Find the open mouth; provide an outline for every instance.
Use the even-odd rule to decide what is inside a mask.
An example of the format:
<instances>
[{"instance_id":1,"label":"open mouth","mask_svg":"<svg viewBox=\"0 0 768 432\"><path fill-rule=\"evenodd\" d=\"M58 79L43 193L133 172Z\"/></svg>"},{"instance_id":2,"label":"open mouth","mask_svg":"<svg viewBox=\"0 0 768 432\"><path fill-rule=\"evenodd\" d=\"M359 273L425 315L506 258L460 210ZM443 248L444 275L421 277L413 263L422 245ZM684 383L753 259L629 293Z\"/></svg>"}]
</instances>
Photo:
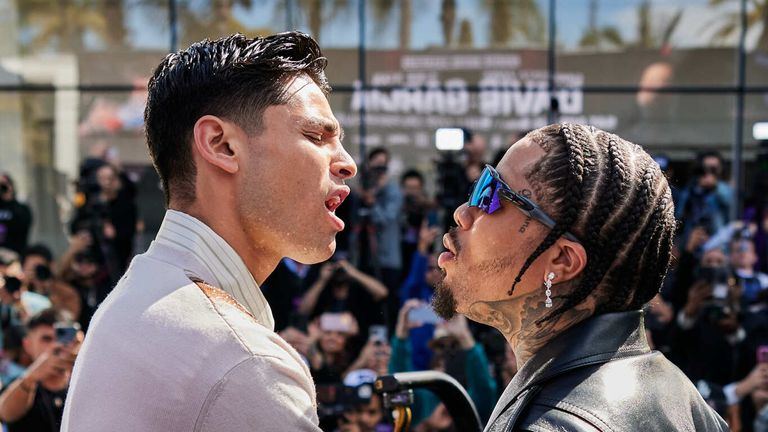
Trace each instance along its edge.
<instances>
[{"instance_id":1,"label":"open mouth","mask_svg":"<svg viewBox=\"0 0 768 432\"><path fill-rule=\"evenodd\" d=\"M326 208L331 212L335 212L335 211L344 201L350 193L349 188L342 188L335 191L326 199L325 204Z\"/></svg>"},{"instance_id":2,"label":"open mouth","mask_svg":"<svg viewBox=\"0 0 768 432\"><path fill-rule=\"evenodd\" d=\"M329 218L336 231L342 231L345 226L344 222L338 217L335 214L336 209L341 205L350 193L349 187L345 186L334 191L329 195L325 201L325 206L327 210Z\"/></svg>"}]
</instances>

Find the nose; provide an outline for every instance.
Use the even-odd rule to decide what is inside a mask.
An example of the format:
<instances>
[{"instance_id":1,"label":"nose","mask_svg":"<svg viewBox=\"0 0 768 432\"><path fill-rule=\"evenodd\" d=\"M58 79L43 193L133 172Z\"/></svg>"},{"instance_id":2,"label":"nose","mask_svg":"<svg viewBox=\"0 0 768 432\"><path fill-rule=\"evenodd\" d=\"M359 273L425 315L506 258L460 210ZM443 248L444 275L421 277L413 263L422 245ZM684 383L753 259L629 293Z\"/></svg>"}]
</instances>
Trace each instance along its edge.
<instances>
[{"instance_id":1,"label":"nose","mask_svg":"<svg viewBox=\"0 0 768 432\"><path fill-rule=\"evenodd\" d=\"M467 203L464 203L457 208L454 212L454 220L460 229L469 229L473 222L474 218L471 210Z\"/></svg>"},{"instance_id":2,"label":"nose","mask_svg":"<svg viewBox=\"0 0 768 432\"><path fill-rule=\"evenodd\" d=\"M332 175L343 180L349 179L353 177L357 174L357 165L351 156L340 143L338 146L339 149L331 164L331 171Z\"/></svg>"}]
</instances>

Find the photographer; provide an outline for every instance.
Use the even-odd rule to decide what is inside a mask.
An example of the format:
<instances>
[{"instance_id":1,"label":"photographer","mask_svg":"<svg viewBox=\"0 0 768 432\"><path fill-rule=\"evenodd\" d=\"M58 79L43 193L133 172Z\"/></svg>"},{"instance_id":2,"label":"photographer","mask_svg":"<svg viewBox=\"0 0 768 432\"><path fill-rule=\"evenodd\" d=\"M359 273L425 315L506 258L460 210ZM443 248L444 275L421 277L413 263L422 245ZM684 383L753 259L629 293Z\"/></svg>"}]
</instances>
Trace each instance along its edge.
<instances>
[{"instance_id":1,"label":"photographer","mask_svg":"<svg viewBox=\"0 0 768 432\"><path fill-rule=\"evenodd\" d=\"M93 251L92 245L93 241L90 233L86 230L81 230L70 238L70 245L63 255L59 264L61 269L61 279L75 289L80 299L80 305L79 322L83 330L87 331L90 321L98 306L106 297L111 287L111 279L107 268Z\"/></svg>"},{"instance_id":2,"label":"photographer","mask_svg":"<svg viewBox=\"0 0 768 432\"><path fill-rule=\"evenodd\" d=\"M402 230L401 254L403 261L403 274L407 274L410 270L410 265L409 261L418 247L420 231L424 222L431 226L438 225L437 213L435 203L430 200L427 195L424 186L424 179L422 174L416 170L408 170L401 177L401 188L404 196Z\"/></svg>"},{"instance_id":3,"label":"photographer","mask_svg":"<svg viewBox=\"0 0 768 432\"><path fill-rule=\"evenodd\" d=\"M362 331L366 331L371 324L384 322L381 312L380 302L388 296L388 289L381 282L359 270L346 260L342 260L335 262L330 261L325 263L321 266L318 278L301 299L299 306L299 313L306 315L313 319L326 312L351 312L355 317Z\"/></svg>"},{"instance_id":4,"label":"photographer","mask_svg":"<svg viewBox=\"0 0 768 432\"><path fill-rule=\"evenodd\" d=\"M694 180L679 192L675 208L675 217L683 222L681 229L681 242L685 243L693 228L697 226L704 226L707 232L711 236L730 221L730 212L733 205L733 192L729 185L722 179L723 173L723 160L719 153L712 151L698 153L694 168Z\"/></svg>"},{"instance_id":5,"label":"photographer","mask_svg":"<svg viewBox=\"0 0 768 432\"><path fill-rule=\"evenodd\" d=\"M746 337L746 333L741 323L741 288L731 276L723 254L717 249L705 253L696 281L689 290L687 303L678 313L675 322L678 333L672 344L670 356L693 382L703 379L722 386L735 380L736 364L735 349Z\"/></svg>"},{"instance_id":6,"label":"photographer","mask_svg":"<svg viewBox=\"0 0 768 432\"><path fill-rule=\"evenodd\" d=\"M0 173L0 247L7 248L14 251L19 254L23 254L27 246L28 237L32 222L32 213L29 207L25 204L21 203L17 200L13 181L9 174L5 173Z\"/></svg>"},{"instance_id":7,"label":"photographer","mask_svg":"<svg viewBox=\"0 0 768 432\"><path fill-rule=\"evenodd\" d=\"M369 153L367 161L367 171L363 174L361 199L363 207L359 209L359 215L364 227L361 231L362 245L359 263L372 263L368 265L361 265L361 269L381 280L390 292L396 292L400 282L402 265L400 221L403 205L403 196L396 182L390 181L388 174L390 155L385 148L375 148ZM397 312L397 300L394 296L387 301L389 317L394 318Z\"/></svg>"},{"instance_id":8,"label":"photographer","mask_svg":"<svg viewBox=\"0 0 768 432\"><path fill-rule=\"evenodd\" d=\"M28 290L45 296L50 300L52 307L58 310L67 311L76 319L79 317L81 307L78 292L71 286L55 277L52 267L53 261L53 257L51 251L44 245L38 244L29 247L23 261L24 280Z\"/></svg>"},{"instance_id":9,"label":"photographer","mask_svg":"<svg viewBox=\"0 0 768 432\"><path fill-rule=\"evenodd\" d=\"M731 268L737 281L742 286L742 296L745 303L750 304L756 302L759 295L763 290L768 289L768 275L761 272L755 271L755 266L759 260L755 250L755 244L749 230L742 230L736 234L729 244Z\"/></svg>"},{"instance_id":10,"label":"photographer","mask_svg":"<svg viewBox=\"0 0 768 432\"><path fill-rule=\"evenodd\" d=\"M83 333L70 326L62 327L62 332L55 330L55 325L60 322L58 313L53 309L48 309L31 318L27 325L27 334L23 341L24 348L33 360L26 372L9 386L0 396L0 420L7 424L9 432L24 431L59 431L70 377L73 365L83 338Z\"/></svg>"},{"instance_id":11,"label":"photographer","mask_svg":"<svg viewBox=\"0 0 768 432\"><path fill-rule=\"evenodd\" d=\"M136 225L138 217L133 188L124 186L116 168L106 163L95 169L95 179L88 178L86 185L80 185L81 189L85 189L85 203L79 207L71 224L73 234L87 228L94 240L94 251L103 255L103 260L107 265L114 283L126 269L132 254L133 242L136 231Z\"/></svg>"}]
</instances>

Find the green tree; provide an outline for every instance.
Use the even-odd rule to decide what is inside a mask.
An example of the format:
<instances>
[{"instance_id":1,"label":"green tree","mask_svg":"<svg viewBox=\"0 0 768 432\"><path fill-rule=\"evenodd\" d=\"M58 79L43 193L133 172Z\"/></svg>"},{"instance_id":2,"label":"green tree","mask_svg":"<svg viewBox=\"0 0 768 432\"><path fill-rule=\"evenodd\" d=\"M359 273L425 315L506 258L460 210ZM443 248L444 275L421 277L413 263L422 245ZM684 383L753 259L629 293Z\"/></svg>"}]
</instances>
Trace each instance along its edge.
<instances>
[{"instance_id":1,"label":"green tree","mask_svg":"<svg viewBox=\"0 0 768 432\"><path fill-rule=\"evenodd\" d=\"M761 33L757 43L758 48L764 50L768 50L768 0L749 0L747 10L747 29L752 28L757 25L762 25ZM735 35L740 31L741 23L741 19L740 10L734 12L730 12L716 20L720 27L713 36L713 42L721 42L726 39ZM712 7L719 7L725 4L735 4L740 3L740 0L710 0L709 3Z\"/></svg>"},{"instance_id":2,"label":"green tree","mask_svg":"<svg viewBox=\"0 0 768 432\"><path fill-rule=\"evenodd\" d=\"M59 52L79 52L84 50L84 36L90 32L105 41L108 40L108 22L93 0L45 0L31 1L17 0L17 7L21 27L30 29L34 36L28 41L22 41L21 47L23 52L27 52L48 49L52 48Z\"/></svg>"},{"instance_id":3,"label":"green tree","mask_svg":"<svg viewBox=\"0 0 768 432\"><path fill-rule=\"evenodd\" d=\"M501 47L512 44L521 44L526 45L532 42L537 43L545 41L546 23L543 15L536 0L483 0L483 6L489 11L491 22L491 45Z\"/></svg>"}]
</instances>

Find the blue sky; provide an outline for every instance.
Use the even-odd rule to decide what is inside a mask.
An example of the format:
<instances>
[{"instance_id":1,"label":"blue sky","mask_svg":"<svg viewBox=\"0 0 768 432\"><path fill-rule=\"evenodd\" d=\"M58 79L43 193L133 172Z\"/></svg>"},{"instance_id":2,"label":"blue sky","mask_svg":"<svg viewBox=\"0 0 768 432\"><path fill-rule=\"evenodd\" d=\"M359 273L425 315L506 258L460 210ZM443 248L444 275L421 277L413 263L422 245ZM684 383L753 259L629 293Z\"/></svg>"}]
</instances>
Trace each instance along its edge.
<instances>
[{"instance_id":1,"label":"blue sky","mask_svg":"<svg viewBox=\"0 0 768 432\"><path fill-rule=\"evenodd\" d=\"M729 12L738 10L738 0L717 9L710 7L707 0L652 0L651 5L654 26L662 27L679 10L683 10L682 18L672 38L673 45L679 47L703 46L709 43L716 22ZM127 13L132 43L137 48L167 49L169 37L166 12L145 6L141 0L129 0ZM411 0L414 7L411 38L413 50L442 45L442 32L439 20L441 0ZM574 47L588 25L590 0L557 0L558 43L566 49ZM323 27L320 42L324 48L353 48L357 46L359 31L357 0L350 0L350 7L338 13ZM283 7L288 1L298 5L299 0L254 0L251 9L236 7L236 17L249 28L267 28L277 31L287 30L287 21ZM616 27L626 40L634 40L637 36L637 10L642 0L598 0L598 25L603 26L610 25ZM487 46L490 25L488 11L482 7L483 0L457 0L457 23L466 18L472 23L475 45L479 47ZM367 21L366 45L373 48L397 48L398 12L395 8L381 26L377 26L372 18ZM201 14L205 11L210 0L179 0ZM300 10L294 16L295 28L307 31L306 18ZM549 0L537 0L546 19ZM747 37L751 41L757 38L760 28L754 28ZM736 42L734 38L724 44L734 46ZM367 7L368 16L372 17L370 2ZM335 0L327 0L330 5Z\"/></svg>"}]
</instances>

